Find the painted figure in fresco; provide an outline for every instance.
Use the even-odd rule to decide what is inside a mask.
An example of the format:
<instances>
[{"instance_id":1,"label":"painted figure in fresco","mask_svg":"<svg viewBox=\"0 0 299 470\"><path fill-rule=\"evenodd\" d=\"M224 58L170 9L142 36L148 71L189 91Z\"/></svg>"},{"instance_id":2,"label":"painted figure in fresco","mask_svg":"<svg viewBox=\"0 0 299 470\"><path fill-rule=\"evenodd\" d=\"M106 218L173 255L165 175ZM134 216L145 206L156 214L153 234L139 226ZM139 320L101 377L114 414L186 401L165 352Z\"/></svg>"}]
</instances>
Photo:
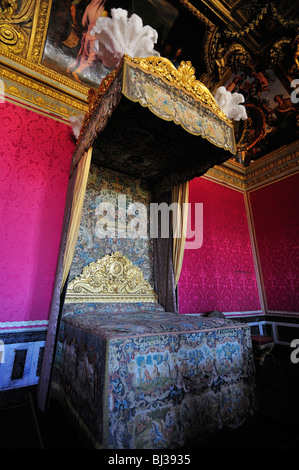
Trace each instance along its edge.
<instances>
[{"instance_id":1,"label":"painted figure in fresco","mask_svg":"<svg viewBox=\"0 0 299 470\"><path fill-rule=\"evenodd\" d=\"M296 128L296 117L297 111L295 106L289 97L285 98L281 95L276 95L273 100L278 104L273 110L276 115L277 119L277 123L274 123L275 127L278 127L280 131L279 135L283 135L284 132L293 133Z\"/></svg>"},{"instance_id":2,"label":"painted figure in fresco","mask_svg":"<svg viewBox=\"0 0 299 470\"><path fill-rule=\"evenodd\" d=\"M265 91L269 91L270 93L271 89L269 88L269 84L268 79L267 79L262 71L255 71L255 69L252 73L252 75L255 79L255 80L257 87L256 92L259 99L261 94L261 93Z\"/></svg>"},{"instance_id":3,"label":"painted figure in fresco","mask_svg":"<svg viewBox=\"0 0 299 470\"><path fill-rule=\"evenodd\" d=\"M239 141L238 142L238 146L242 147L243 146L248 146L254 141L256 132L255 126L253 121L251 117L249 116L247 120L245 121L241 137Z\"/></svg>"},{"instance_id":4,"label":"painted figure in fresco","mask_svg":"<svg viewBox=\"0 0 299 470\"><path fill-rule=\"evenodd\" d=\"M106 0L92 0L86 8L84 14L82 18L82 23L84 30L81 41L81 47L78 54L77 58L74 62L69 65L68 71L72 73L73 77L80 82L79 74L85 70L93 65L97 59L97 55L93 49L95 38L91 33L91 31L95 24L98 18L102 16L107 16L108 14L105 10L105 6Z\"/></svg>"},{"instance_id":5,"label":"painted figure in fresco","mask_svg":"<svg viewBox=\"0 0 299 470\"><path fill-rule=\"evenodd\" d=\"M277 95L274 97L274 101L278 103L278 104L276 108L279 116L282 113L288 113L290 112L292 113L297 110L296 109L292 102L290 98L283 98L283 96L281 95Z\"/></svg>"},{"instance_id":6,"label":"painted figure in fresco","mask_svg":"<svg viewBox=\"0 0 299 470\"><path fill-rule=\"evenodd\" d=\"M70 9L70 13L72 21L72 27L71 32L68 37L68 38L61 42L65 45L70 48L74 48L75 47L79 44L81 32L80 31L80 26L77 19L77 8L80 4L82 0L74 0L71 2Z\"/></svg>"},{"instance_id":7,"label":"painted figure in fresco","mask_svg":"<svg viewBox=\"0 0 299 470\"><path fill-rule=\"evenodd\" d=\"M238 76L233 77L226 86L226 90L232 93L234 92L238 92L239 88L239 85L242 80L242 78L240 75L236 75Z\"/></svg>"}]
</instances>

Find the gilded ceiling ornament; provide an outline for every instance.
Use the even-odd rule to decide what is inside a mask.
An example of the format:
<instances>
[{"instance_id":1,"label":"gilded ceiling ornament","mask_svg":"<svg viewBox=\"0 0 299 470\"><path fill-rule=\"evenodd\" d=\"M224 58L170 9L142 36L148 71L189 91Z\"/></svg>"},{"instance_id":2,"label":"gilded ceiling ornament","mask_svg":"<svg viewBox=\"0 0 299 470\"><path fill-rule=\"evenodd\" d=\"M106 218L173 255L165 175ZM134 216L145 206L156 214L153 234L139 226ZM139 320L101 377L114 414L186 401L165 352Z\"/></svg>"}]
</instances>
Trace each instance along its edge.
<instances>
[{"instance_id":1,"label":"gilded ceiling ornament","mask_svg":"<svg viewBox=\"0 0 299 470\"><path fill-rule=\"evenodd\" d=\"M248 52L241 44L237 43L233 43L227 50L225 54L225 60L227 64L232 70L236 72L243 69L243 68L247 66L250 61L250 55Z\"/></svg>"},{"instance_id":2,"label":"gilded ceiling ornament","mask_svg":"<svg viewBox=\"0 0 299 470\"><path fill-rule=\"evenodd\" d=\"M24 49L25 43L25 39L23 33L19 31L10 25L5 23L0 24L0 39L1 47L7 49L8 51L12 51L16 54L18 54Z\"/></svg>"},{"instance_id":3,"label":"gilded ceiling ornament","mask_svg":"<svg viewBox=\"0 0 299 470\"><path fill-rule=\"evenodd\" d=\"M219 44L216 55L215 62L216 65L218 70L218 75L219 79L221 79L225 71L225 60L224 55L225 49Z\"/></svg>"},{"instance_id":4,"label":"gilded ceiling ornament","mask_svg":"<svg viewBox=\"0 0 299 470\"><path fill-rule=\"evenodd\" d=\"M17 55L26 54L27 45L29 44L32 26L32 21L34 13L35 0L22 1L19 6L19 2L14 0L2 0L2 10L0 7L0 48Z\"/></svg>"},{"instance_id":5,"label":"gilded ceiling ornament","mask_svg":"<svg viewBox=\"0 0 299 470\"><path fill-rule=\"evenodd\" d=\"M279 24L285 28L298 28L299 24L299 20L285 20L279 13L273 2L270 2L271 10L272 14L274 19L279 22Z\"/></svg>"},{"instance_id":6,"label":"gilded ceiling ornament","mask_svg":"<svg viewBox=\"0 0 299 470\"><path fill-rule=\"evenodd\" d=\"M290 38L284 37L282 37L273 44L269 52L269 57L270 65L273 66L278 64L281 60L283 56L283 50L285 46L289 46L292 42Z\"/></svg>"},{"instance_id":7,"label":"gilded ceiling ornament","mask_svg":"<svg viewBox=\"0 0 299 470\"><path fill-rule=\"evenodd\" d=\"M214 28L214 24L202 13L190 2L187 0L178 0L180 4L184 7L194 16L209 28Z\"/></svg>"},{"instance_id":8,"label":"gilded ceiling ornament","mask_svg":"<svg viewBox=\"0 0 299 470\"><path fill-rule=\"evenodd\" d=\"M84 267L82 274L69 283L66 295L65 303L87 303L92 302L99 303L116 303L157 302L157 296L150 284L146 281L140 268L136 266L120 252L116 251L110 255L107 255L95 262L91 262L89 265Z\"/></svg>"},{"instance_id":9,"label":"gilded ceiling ornament","mask_svg":"<svg viewBox=\"0 0 299 470\"><path fill-rule=\"evenodd\" d=\"M293 57L294 63L293 67L295 72L299 72L299 36L297 36L294 42L294 46L295 46Z\"/></svg>"},{"instance_id":10,"label":"gilded ceiling ornament","mask_svg":"<svg viewBox=\"0 0 299 470\"><path fill-rule=\"evenodd\" d=\"M257 25L258 26L268 11L269 11L270 5L268 2L257 14L256 17L239 31L237 32L232 30L228 28L223 29L223 33L226 37L231 38L238 39L244 36L254 29Z\"/></svg>"},{"instance_id":11,"label":"gilded ceiling ornament","mask_svg":"<svg viewBox=\"0 0 299 470\"><path fill-rule=\"evenodd\" d=\"M11 20L13 16L16 12L18 7L18 1L16 0L3 0L2 3L2 10L0 7L0 19L2 19Z\"/></svg>"}]
</instances>

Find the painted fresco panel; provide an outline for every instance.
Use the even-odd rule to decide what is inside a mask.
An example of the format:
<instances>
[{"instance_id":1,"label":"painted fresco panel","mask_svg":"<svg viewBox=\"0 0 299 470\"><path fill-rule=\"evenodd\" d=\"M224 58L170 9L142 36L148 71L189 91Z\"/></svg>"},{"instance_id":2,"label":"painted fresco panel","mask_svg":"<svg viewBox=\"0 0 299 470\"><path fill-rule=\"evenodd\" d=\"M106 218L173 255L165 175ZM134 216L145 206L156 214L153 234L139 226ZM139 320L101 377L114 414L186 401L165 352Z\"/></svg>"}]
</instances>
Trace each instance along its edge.
<instances>
[{"instance_id":1,"label":"painted fresco panel","mask_svg":"<svg viewBox=\"0 0 299 470\"><path fill-rule=\"evenodd\" d=\"M290 91L285 86L279 76L271 69L256 69L249 73L242 72L232 75L225 85L228 91L242 93L245 99L245 105L247 109L248 118L236 133L236 139L238 147L240 147L246 152L242 159L241 153L237 157L241 163L247 164L251 161L261 157L283 146L291 143L298 139L299 135L299 129L297 124L298 108L298 104L292 100Z\"/></svg>"},{"instance_id":2,"label":"painted fresco panel","mask_svg":"<svg viewBox=\"0 0 299 470\"><path fill-rule=\"evenodd\" d=\"M112 70L104 66L93 50L94 38L90 32L98 19L109 15L112 8L121 8L127 10L130 17L134 13L141 17L144 25L149 25L156 29L159 37L158 41L162 42L178 14L177 10L164 0L144 0L140 1L134 0L68 0L64 2L53 0L46 39L41 63L61 74L90 86L98 87L102 79Z\"/></svg>"}]
</instances>

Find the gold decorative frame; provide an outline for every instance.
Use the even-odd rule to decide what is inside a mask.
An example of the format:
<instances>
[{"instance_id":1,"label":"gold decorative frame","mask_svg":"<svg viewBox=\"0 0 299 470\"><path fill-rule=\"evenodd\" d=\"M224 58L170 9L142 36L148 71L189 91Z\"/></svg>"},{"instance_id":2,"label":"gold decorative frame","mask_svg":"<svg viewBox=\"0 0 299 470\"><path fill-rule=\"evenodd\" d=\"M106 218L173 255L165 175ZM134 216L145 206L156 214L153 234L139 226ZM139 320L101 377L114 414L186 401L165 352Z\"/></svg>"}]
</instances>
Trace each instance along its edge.
<instances>
[{"instance_id":1,"label":"gold decorative frame","mask_svg":"<svg viewBox=\"0 0 299 470\"><path fill-rule=\"evenodd\" d=\"M82 274L69 283L66 295L65 303L116 303L157 302L157 295L149 283L145 279L141 270L130 261L121 253L117 251L109 255L107 255L84 267Z\"/></svg>"},{"instance_id":2,"label":"gold decorative frame","mask_svg":"<svg viewBox=\"0 0 299 470\"><path fill-rule=\"evenodd\" d=\"M49 19L53 0L23 0L16 18L13 17L14 11L9 11L18 5L15 1L8 2L7 7L0 12L0 77L3 81L6 100L20 103L26 106L33 107L67 122L70 115L83 114L88 110L87 100L89 87L85 84L81 84L45 66L41 62L47 34Z\"/></svg>"},{"instance_id":3,"label":"gold decorative frame","mask_svg":"<svg viewBox=\"0 0 299 470\"><path fill-rule=\"evenodd\" d=\"M23 3L32 5L31 12L31 29L30 36L24 46L21 54L19 51L19 45L13 44L8 48L0 47L0 61L11 66L15 63L14 68L24 73L32 78L40 79L44 83L46 83L78 98L86 100L89 87L87 85L81 84L41 64L42 56L47 34L49 20L52 4L52 0L28 0ZM29 19L27 10L24 14L23 23ZM19 18L20 29L22 25L22 18ZM8 26L16 28L15 25L9 25L9 20L7 20Z\"/></svg>"}]
</instances>

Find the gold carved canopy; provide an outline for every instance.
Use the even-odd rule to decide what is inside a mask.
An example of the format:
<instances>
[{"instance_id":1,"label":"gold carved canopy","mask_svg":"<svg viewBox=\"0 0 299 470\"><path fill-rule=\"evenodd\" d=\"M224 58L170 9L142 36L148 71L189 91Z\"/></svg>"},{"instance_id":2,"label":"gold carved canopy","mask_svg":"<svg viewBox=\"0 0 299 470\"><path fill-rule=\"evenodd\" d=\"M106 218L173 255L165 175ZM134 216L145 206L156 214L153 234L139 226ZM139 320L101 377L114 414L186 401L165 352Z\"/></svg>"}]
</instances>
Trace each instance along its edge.
<instances>
[{"instance_id":1,"label":"gold carved canopy","mask_svg":"<svg viewBox=\"0 0 299 470\"><path fill-rule=\"evenodd\" d=\"M72 172L87 149L91 147L95 149L100 141L98 138L106 127L109 119L121 103L122 95L133 103L139 103L141 107L150 110L152 114L166 122L172 122L181 127L190 135L203 137L193 142L193 152L187 144L184 151L186 157L189 161L194 160L189 166L194 168L195 174L191 177L198 176L196 168L209 154L211 162L204 162L204 170L216 163L221 163L236 154L236 148L233 123L220 108L208 88L195 77L195 70L190 61L182 61L177 68L168 59L161 57L133 58L125 54L117 69L113 70L102 82L97 91L91 90L89 96L89 109L85 116L72 161ZM165 165L164 176L175 171L177 167L173 160L172 165ZM172 137L169 147L174 143L178 136L177 132ZM204 145L202 140L208 141L211 146ZM174 152L178 153L180 147L175 147ZM139 126L144 124L140 118Z\"/></svg>"}]
</instances>

